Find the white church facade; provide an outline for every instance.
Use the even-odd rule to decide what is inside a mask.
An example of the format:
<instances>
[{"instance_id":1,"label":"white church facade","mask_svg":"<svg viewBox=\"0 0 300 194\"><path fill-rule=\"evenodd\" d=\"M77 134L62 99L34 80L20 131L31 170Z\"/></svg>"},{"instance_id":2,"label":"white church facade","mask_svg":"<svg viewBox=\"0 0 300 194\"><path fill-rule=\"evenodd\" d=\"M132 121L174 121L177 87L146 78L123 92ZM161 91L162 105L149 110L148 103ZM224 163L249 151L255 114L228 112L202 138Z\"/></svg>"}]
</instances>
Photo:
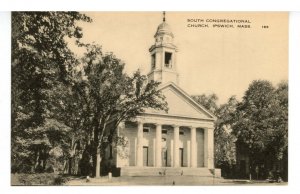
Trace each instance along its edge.
<instances>
[{"instance_id":1,"label":"white church facade","mask_svg":"<svg viewBox=\"0 0 300 194\"><path fill-rule=\"evenodd\" d=\"M177 47L173 43L174 36L164 17L163 21L158 27L155 36L155 43L151 46L149 50L151 58L151 69L147 79L161 82L159 89L166 98L169 108L168 113L151 109L148 109L143 113L137 116L134 122L124 122L119 125L118 130L118 135L127 138L128 144L122 149L128 154L125 156L119 153L117 148L113 155L113 162L116 167L120 169L120 176L133 175L155 175L162 172L166 174L173 173L197 174L202 173L211 174L212 170L220 175L220 171L214 169L214 122L217 118L209 112L203 107L197 103L182 89L178 85L178 77L176 57L178 51Z\"/></svg>"}]
</instances>

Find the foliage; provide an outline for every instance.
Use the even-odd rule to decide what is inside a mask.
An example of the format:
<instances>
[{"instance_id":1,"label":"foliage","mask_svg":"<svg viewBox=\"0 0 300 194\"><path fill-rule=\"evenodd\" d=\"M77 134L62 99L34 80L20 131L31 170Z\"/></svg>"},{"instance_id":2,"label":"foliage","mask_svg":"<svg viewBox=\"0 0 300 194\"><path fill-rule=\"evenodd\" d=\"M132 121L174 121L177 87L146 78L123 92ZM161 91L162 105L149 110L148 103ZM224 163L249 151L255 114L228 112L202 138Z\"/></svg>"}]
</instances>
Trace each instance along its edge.
<instances>
[{"instance_id":1,"label":"foliage","mask_svg":"<svg viewBox=\"0 0 300 194\"><path fill-rule=\"evenodd\" d=\"M74 76L72 89L72 93L79 97L76 103L79 104L82 109L82 113L78 116L79 120L83 121L90 130L85 130L83 131L86 136L90 138L95 147L94 158L93 156L94 166L99 165L99 160L97 163L95 153L103 152L107 145L112 143L114 138L117 126L120 122L133 119L138 114L143 112L145 108L152 108L161 110L167 110L167 104L164 100L164 96L157 89L159 83L152 81L148 82L146 76L142 75L137 71L131 76L129 76L123 72L124 64L121 60L117 58L111 53L103 54L100 46L91 44L81 44L88 49L87 50L80 66L74 69Z\"/></svg>"},{"instance_id":2,"label":"foliage","mask_svg":"<svg viewBox=\"0 0 300 194\"><path fill-rule=\"evenodd\" d=\"M255 80L250 85L243 98L242 102L238 104L236 114L236 122L233 127L233 131L237 138L239 144L246 146L250 161L250 168L252 168L256 165L265 161L277 161L282 160L284 152L286 152L288 139L287 140L288 128L288 86L286 82L281 82L276 89L269 81L261 80Z\"/></svg>"},{"instance_id":3,"label":"foliage","mask_svg":"<svg viewBox=\"0 0 300 194\"><path fill-rule=\"evenodd\" d=\"M84 15L76 12L12 12L12 80L13 94L14 98L12 102L13 106L13 114L20 113L20 118L18 114L12 115L21 119L22 126L18 126L18 128L36 127L43 124L44 120L49 114L49 107L48 100L52 98L51 89L60 81L65 82L68 78L68 70L77 62L73 54L67 46L66 37L74 37L78 39L82 37L81 28L75 25L77 20L90 21L90 19Z\"/></svg>"},{"instance_id":4,"label":"foliage","mask_svg":"<svg viewBox=\"0 0 300 194\"><path fill-rule=\"evenodd\" d=\"M12 165L22 169L24 165L35 165L31 168L36 168L37 163L45 167L45 163L51 149L57 146L64 150L67 144L66 131L67 127L63 124L56 121L53 115L53 111L54 106L52 103L57 96L55 94L56 85L64 84L68 83L69 77L68 73L72 66L78 63L76 58L67 45L66 37L79 40L82 36L81 29L76 24L77 21L91 21L89 18L82 14L75 12L13 12L12 15L12 136Z\"/></svg>"},{"instance_id":5,"label":"foliage","mask_svg":"<svg viewBox=\"0 0 300 194\"><path fill-rule=\"evenodd\" d=\"M275 92L276 99L276 103L272 108L276 115L276 117L274 120L273 134L269 140L269 145L270 143L269 149L271 149L277 159L279 160L283 159L283 156L286 151L287 153L288 141L288 83L286 82L281 82L278 86Z\"/></svg>"},{"instance_id":6,"label":"foliage","mask_svg":"<svg viewBox=\"0 0 300 194\"><path fill-rule=\"evenodd\" d=\"M23 174L12 174L11 181L11 185L17 186L25 185L29 186L30 185L49 185L47 186L54 185L61 185L65 183L69 178L65 177L63 177L60 175L52 173L31 174L25 174L21 173Z\"/></svg>"},{"instance_id":7,"label":"foliage","mask_svg":"<svg viewBox=\"0 0 300 194\"><path fill-rule=\"evenodd\" d=\"M89 154L93 157L94 167L101 162L96 162L96 153L104 150L107 145L112 143L115 136L115 129L121 121L130 120L147 108L167 110L167 105L162 94L157 89L158 83L152 81L148 82L146 76L141 75L139 71L130 76L123 73L124 63L111 53L103 54L100 46L80 43L80 39L83 35L81 28L76 25L78 21L92 22L90 18L77 12L12 12L12 19L12 155L13 171L23 169L27 172L33 171L42 172L47 169L56 171L64 168L62 164L66 158L74 157L76 149L85 149L86 160L81 161L81 165L89 165ZM82 60L77 59L68 46L70 39L76 40L77 46L84 47L87 51Z\"/></svg>"},{"instance_id":8,"label":"foliage","mask_svg":"<svg viewBox=\"0 0 300 194\"><path fill-rule=\"evenodd\" d=\"M15 140L14 140L16 145L12 148L12 157L14 160L12 161L13 165L20 166L19 168L23 168L24 164L32 166L31 170L42 172L48 167L46 163L48 159L54 160L52 163L54 168L61 164L66 156L63 154L68 152L70 139L69 134L70 128L69 128L54 120L46 119L44 125L36 128L28 128L24 130L22 136L17 136Z\"/></svg>"},{"instance_id":9,"label":"foliage","mask_svg":"<svg viewBox=\"0 0 300 194\"><path fill-rule=\"evenodd\" d=\"M238 121L236 124L235 130L236 134L240 141L247 144L249 148L254 152L263 150L265 146L266 134L271 127L272 121L272 113L271 108L273 101L273 93L275 89L270 82L266 81L254 81L249 87L244 96L243 102L239 104L238 109Z\"/></svg>"},{"instance_id":10,"label":"foliage","mask_svg":"<svg viewBox=\"0 0 300 194\"><path fill-rule=\"evenodd\" d=\"M215 124L215 128L214 132L215 136L215 162L217 166L227 165L231 168L236 162L236 149L235 144L236 138L232 133L232 126L235 122L235 115L236 107L238 102L234 95L233 96L229 98L228 102L220 106L216 112L217 118L218 118Z\"/></svg>"},{"instance_id":11,"label":"foliage","mask_svg":"<svg viewBox=\"0 0 300 194\"><path fill-rule=\"evenodd\" d=\"M214 94L206 95L205 94L192 96L193 99L201 105L203 106L209 111L214 114L215 114L218 108L219 108L217 104L218 99L217 95L213 93Z\"/></svg>"}]
</instances>

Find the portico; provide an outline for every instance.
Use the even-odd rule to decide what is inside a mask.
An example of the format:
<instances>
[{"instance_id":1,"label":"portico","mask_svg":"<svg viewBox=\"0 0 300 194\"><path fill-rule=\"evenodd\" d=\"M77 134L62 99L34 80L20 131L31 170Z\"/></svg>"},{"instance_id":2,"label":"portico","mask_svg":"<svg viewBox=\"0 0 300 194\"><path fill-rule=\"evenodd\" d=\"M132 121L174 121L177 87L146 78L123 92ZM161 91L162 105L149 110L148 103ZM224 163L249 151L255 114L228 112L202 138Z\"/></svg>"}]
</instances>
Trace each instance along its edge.
<instances>
[{"instance_id":1,"label":"portico","mask_svg":"<svg viewBox=\"0 0 300 194\"><path fill-rule=\"evenodd\" d=\"M180 118L179 116L153 115L146 113L136 118L136 121L125 123L119 133L124 136L128 137L128 158L117 158L117 167L157 167L169 167L178 168L182 167L195 168L204 168L213 169L214 167L213 150L213 126L210 120L204 120L200 121L194 118Z\"/></svg>"},{"instance_id":2,"label":"portico","mask_svg":"<svg viewBox=\"0 0 300 194\"><path fill-rule=\"evenodd\" d=\"M143 148L149 149L149 144L143 142L152 141L156 144L152 144L154 152L152 157L155 159L151 166L158 167L166 166L171 167L189 167L194 168L201 167L214 168L212 154L208 153L213 150L213 142L208 140L203 142L201 139L198 143L196 140L196 135L198 130L198 133L203 133L203 137L213 139L212 134L213 129L207 127L205 128L201 127L180 125L176 124L160 123L153 123L138 121L137 124L138 128L137 133L136 162L136 166L141 167L146 165L143 162L145 159L151 157L148 152L144 152L143 153ZM143 136L144 133L150 133L146 130L144 130L144 126L155 125L155 138L149 139ZM171 139L162 138L162 126L171 126L172 130L167 131L165 136ZM203 160L203 164L197 161L197 150L204 152ZM166 144L165 149L171 154L166 154L166 158L167 162L163 164L165 153L164 147L162 147L162 142L166 142L170 141L171 142ZM186 136L186 138L181 138L185 141L180 140L180 132L180 128L184 128L181 132L181 136ZM149 154L145 157L145 153ZM150 166L148 162L146 166ZM188 134L186 130L190 131ZM188 152L185 155L184 152ZM183 151L181 153L180 149Z\"/></svg>"}]
</instances>

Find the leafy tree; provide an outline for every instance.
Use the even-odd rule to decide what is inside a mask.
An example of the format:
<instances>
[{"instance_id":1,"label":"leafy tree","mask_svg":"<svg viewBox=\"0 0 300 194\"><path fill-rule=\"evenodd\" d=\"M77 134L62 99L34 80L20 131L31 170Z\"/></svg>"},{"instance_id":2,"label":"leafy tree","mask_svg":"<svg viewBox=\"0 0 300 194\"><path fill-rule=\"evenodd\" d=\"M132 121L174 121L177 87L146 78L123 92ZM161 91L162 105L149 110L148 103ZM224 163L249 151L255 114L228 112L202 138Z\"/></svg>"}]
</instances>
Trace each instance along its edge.
<instances>
[{"instance_id":1,"label":"leafy tree","mask_svg":"<svg viewBox=\"0 0 300 194\"><path fill-rule=\"evenodd\" d=\"M286 82L281 82L278 86L274 92L274 99L275 97L274 103L272 106L271 110L273 113L272 127L269 131L268 135L266 151L267 154L274 162L278 166L279 162L283 160L287 156L288 144L288 83ZM283 164L286 165L288 164Z\"/></svg>"},{"instance_id":2,"label":"leafy tree","mask_svg":"<svg viewBox=\"0 0 300 194\"><path fill-rule=\"evenodd\" d=\"M209 111L214 114L215 114L218 108L219 108L217 103L218 99L217 95L214 92L213 94L207 95L204 94L200 95L196 95L192 96L193 99L201 105L203 106Z\"/></svg>"},{"instance_id":3,"label":"leafy tree","mask_svg":"<svg viewBox=\"0 0 300 194\"><path fill-rule=\"evenodd\" d=\"M50 129L45 121L53 116L53 108L52 99L56 97L53 92L56 86L62 83L68 83L69 78L68 72L72 67L78 63L67 44L66 38L74 38L78 41L82 36L81 28L75 22L82 21L90 22L92 20L85 15L77 12L13 12L12 15L12 137L12 162L21 162L26 160L28 164L35 165L35 159L29 157L31 153L35 153L37 149L43 148L43 154L49 147L50 139L45 139L46 129Z\"/></svg>"},{"instance_id":4,"label":"leafy tree","mask_svg":"<svg viewBox=\"0 0 300 194\"><path fill-rule=\"evenodd\" d=\"M223 172L228 176L232 175L234 169L233 168L236 163L236 145L235 147L236 138L232 132L232 126L235 122L235 115L236 109L238 102L234 95L228 99L227 103L220 105L215 114L216 114L218 119L215 124L215 128L214 132L215 138L215 160L216 166L221 167Z\"/></svg>"},{"instance_id":5,"label":"leafy tree","mask_svg":"<svg viewBox=\"0 0 300 194\"><path fill-rule=\"evenodd\" d=\"M96 177L100 176L100 165L103 153L106 147L113 142L115 135L116 129L120 122L132 119L139 114L143 112L145 108L152 108L167 111L167 104L164 100L164 96L157 89L159 83L152 81L148 82L146 76L141 75L139 71L135 72L131 77L123 73L124 63L123 63L111 53L103 54L100 46L89 44L84 45L87 49L83 61L82 68L77 68L77 79L74 80L73 91L76 95L81 96L78 103L83 104L84 110L82 115L79 115L82 120L86 121L87 125L90 126L90 131L85 131L86 134L91 137L91 143L94 147L93 159L94 173Z\"/></svg>"},{"instance_id":6,"label":"leafy tree","mask_svg":"<svg viewBox=\"0 0 300 194\"><path fill-rule=\"evenodd\" d=\"M277 89L268 81L262 80L255 80L250 85L243 98L243 100L237 107L236 122L233 128L239 144L244 146L247 148L248 152L250 167L250 173L252 173L256 165L273 159L268 156L273 155L278 159L282 159L282 156L287 147L287 128L288 112L287 83L281 83Z\"/></svg>"}]
</instances>

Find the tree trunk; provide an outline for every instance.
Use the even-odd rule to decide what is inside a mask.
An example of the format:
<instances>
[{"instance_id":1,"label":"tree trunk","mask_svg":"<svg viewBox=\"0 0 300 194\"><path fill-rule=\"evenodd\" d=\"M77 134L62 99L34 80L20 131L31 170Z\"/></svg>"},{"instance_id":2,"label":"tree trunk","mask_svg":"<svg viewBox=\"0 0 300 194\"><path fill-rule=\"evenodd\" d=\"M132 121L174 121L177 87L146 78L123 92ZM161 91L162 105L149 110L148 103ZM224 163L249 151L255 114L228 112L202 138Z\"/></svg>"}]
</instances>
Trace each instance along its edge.
<instances>
[{"instance_id":1,"label":"tree trunk","mask_svg":"<svg viewBox=\"0 0 300 194\"><path fill-rule=\"evenodd\" d=\"M38 164L38 154L39 153L35 152L35 156L33 166L34 171L35 170Z\"/></svg>"},{"instance_id":2,"label":"tree trunk","mask_svg":"<svg viewBox=\"0 0 300 194\"><path fill-rule=\"evenodd\" d=\"M71 156L68 160L68 165L69 163L68 168L68 174L71 175L72 173L72 159Z\"/></svg>"},{"instance_id":3,"label":"tree trunk","mask_svg":"<svg viewBox=\"0 0 300 194\"><path fill-rule=\"evenodd\" d=\"M252 156L250 153L249 162L249 179L251 182L252 178Z\"/></svg>"},{"instance_id":4,"label":"tree trunk","mask_svg":"<svg viewBox=\"0 0 300 194\"><path fill-rule=\"evenodd\" d=\"M100 168L101 166L100 165L102 157L101 159L100 147L99 149L98 147L97 152L96 167L96 176L95 174L96 178L100 178Z\"/></svg>"},{"instance_id":5,"label":"tree trunk","mask_svg":"<svg viewBox=\"0 0 300 194\"><path fill-rule=\"evenodd\" d=\"M35 152L38 153L36 155L34 167L34 170L36 170L39 165L40 159L40 152L39 151Z\"/></svg>"}]
</instances>

